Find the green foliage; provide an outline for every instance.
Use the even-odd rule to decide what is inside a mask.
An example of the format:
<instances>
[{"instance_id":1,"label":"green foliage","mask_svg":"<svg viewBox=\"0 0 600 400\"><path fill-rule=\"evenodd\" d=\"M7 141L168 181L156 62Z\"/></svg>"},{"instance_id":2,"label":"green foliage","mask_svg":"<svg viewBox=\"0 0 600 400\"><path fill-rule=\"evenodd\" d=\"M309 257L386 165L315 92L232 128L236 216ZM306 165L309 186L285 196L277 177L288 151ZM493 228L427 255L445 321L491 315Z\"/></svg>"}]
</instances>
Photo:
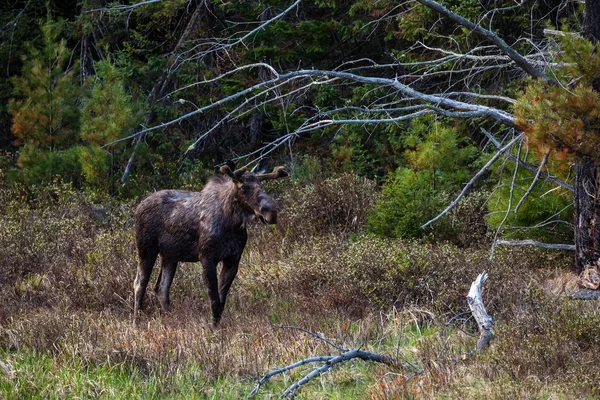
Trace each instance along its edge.
<instances>
[{"instance_id":1,"label":"green foliage","mask_svg":"<svg viewBox=\"0 0 600 400\"><path fill-rule=\"evenodd\" d=\"M114 64L106 60L95 63L97 71L89 97L85 101L82 111L81 124L81 138L87 142L102 146L121 138L132 131L135 126L139 123L142 110L142 105L134 101L132 97L125 89L122 71Z\"/></svg>"},{"instance_id":2,"label":"green foliage","mask_svg":"<svg viewBox=\"0 0 600 400\"><path fill-rule=\"evenodd\" d=\"M592 83L597 77L597 72L600 67L600 57L591 42L574 34L566 34L561 39L562 56L560 60L564 66L557 69L556 74L565 84L557 85L537 81L530 84L515 106L516 123L526 134L530 145L539 156L552 151L552 158L569 162L576 155L584 155L597 159L600 152L600 110L597 106L600 102L600 94L592 87Z\"/></svg>"},{"instance_id":3,"label":"green foliage","mask_svg":"<svg viewBox=\"0 0 600 400\"><path fill-rule=\"evenodd\" d=\"M80 135L86 146L80 148L79 153L81 168L86 181L91 186L108 191L114 183L115 165L119 163L123 154L120 150L123 145L119 143L110 145L104 149L102 147L131 133L139 123L143 107L140 102L135 102L132 97L125 89L122 73L116 65L107 60L95 64L97 71L89 96L85 101L82 111Z\"/></svg>"},{"instance_id":4,"label":"green foliage","mask_svg":"<svg viewBox=\"0 0 600 400\"><path fill-rule=\"evenodd\" d=\"M432 188L431 175L413 171L407 168L399 167L395 173L383 186L382 199L369 217L368 224L369 231L381 236L398 237L417 237L425 234L420 226L443 209L444 198Z\"/></svg>"},{"instance_id":5,"label":"green foliage","mask_svg":"<svg viewBox=\"0 0 600 400\"><path fill-rule=\"evenodd\" d=\"M44 150L64 149L70 147L77 138L79 119L79 110L76 103L78 88L74 80L74 68L67 69L70 53L65 40L60 38L62 23L56 23L48 16L41 26L43 37L42 48L36 48L32 42L26 44L28 53L24 58L24 64L21 76L13 79L14 92L17 98L9 102L9 110L13 116L12 133L24 143L29 143Z\"/></svg>"},{"instance_id":6,"label":"green foliage","mask_svg":"<svg viewBox=\"0 0 600 400\"><path fill-rule=\"evenodd\" d=\"M421 225L442 211L447 202L447 197L444 193L456 192L469 175L469 166L476 157L476 148L467 142L463 143L458 139L456 130L428 118L412 120L410 133L403 139L405 167L399 167L383 186L382 199L370 216L368 225L369 231L383 236L398 237L417 237L424 234Z\"/></svg>"},{"instance_id":7,"label":"green foliage","mask_svg":"<svg viewBox=\"0 0 600 400\"><path fill-rule=\"evenodd\" d=\"M27 143L20 148L18 164L22 167L20 171L15 171L15 178L20 181L30 184L48 184L57 179L61 179L75 184L80 186L82 182L81 177L81 171L80 158L79 153L82 147L78 146L65 149L52 151L50 150L42 149L31 143Z\"/></svg>"},{"instance_id":8,"label":"green foliage","mask_svg":"<svg viewBox=\"0 0 600 400\"><path fill-rule=\"evenodd\" d=\"M562 243L572 240L572 230L570 224L573 212L572 193L564 189L556 190L556 186L540 178L516 214L514 211L533 181L533 177L531 173L520 168L516 176L514 189L512 184L514 173L514 163L495 170L495 174L502 173L500 186L493 192L487 205L489 213L486 219L491 227L498 228L504 220L504 228L511 228L505 231L505 235L518 239L527 238L533 238L544 241ZM509 204L511 210L508 214Z\"/></svg>"}]
</instances>

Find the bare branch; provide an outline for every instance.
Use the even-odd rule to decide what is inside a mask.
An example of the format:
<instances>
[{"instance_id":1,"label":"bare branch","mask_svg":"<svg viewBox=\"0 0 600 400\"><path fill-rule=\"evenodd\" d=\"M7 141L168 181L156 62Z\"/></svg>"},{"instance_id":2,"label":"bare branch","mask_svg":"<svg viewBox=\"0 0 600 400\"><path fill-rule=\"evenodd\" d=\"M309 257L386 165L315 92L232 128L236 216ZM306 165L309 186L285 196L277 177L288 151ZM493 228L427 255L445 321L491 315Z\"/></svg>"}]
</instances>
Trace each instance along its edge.
<instances>
[{"instance_id":1,"label":"bare branch","mask_svg":"<svg viewBox=\"0 0 600 400\"><path fill-rule=\"evenodd\" d=\"M235 46L244 42L244 41L265 28L272 23L282 18L300 4L301 0L297 0L286 9L268 20L260 23L260 25L237 38L212 39L208 42L203 42L197 45L177 56L180 61L175 64L175 69L187 62L198 59L200 59L209 54L220 52L226 52ZM208 48L207 50L199 51L198 50L202 48ZM193 54L185 59L188 54ZM194 54L195 51L199 52Z\"/></svg>"},{"instance_id":2,"label":"bare branch","mask_svg":"<svg viewBox=\"0 0 600 400\"><path fill-rule=\"evenodd\" d=\"M500 245L517 246L530 245L544 248L548 249L565 250L575 250L575 245L565 244L554 244L544 243L534 240L528 239L526 240L509 241L505 240L497 240L496 244Z\"/></svg>"},{"instance_id":3,"label":"bare branch","mask_svg":"<svg viewBox=\"0 0 600 400\"><path fill-rule=\"evenodd\" d=\"M545 172L540 171L540 176L546 180L550 181L561 187L570 191L574 191L573 186ZM537 174L538 168L519 160L515 156L511 154L507 154L508 158L517 163L522 167L528 170ZM501 145L486 129L480 128L481 132L489 138L496 148L500 149Z\"/></svg>"},{"instance_id":4,"label":"bare branch","mask_svg":"<svg viewBox=\"0 0 600 400\"><path fill-rule=\"evenodd\" d=\"M275 78L261 82L234 94L221 99L209 105L197 109L170 121L148 128L143 129L133 134L106 144L104 147L139 136L158 129L165 128L208 110L225 104L242 97L256 90L266 88L265 92L270 90L269 85L278 85L283 81L289 81L313 77L329 79L333 77L361 83L374 84L395 89L412 99L423 101L430 104L421 107L432 109L441 114L451 117L459 117L463 118L482 117L491 118L510 126L514 126L514 116L502 110L491 107L454 100L440 95L431 95L420 92L400 82L396 79L363 76L345 72L318 70L299 70L282 74L277 74ZM398 117L390 120L359 121L355 120L336 121L328 121L336 124L349 123L377 123L397 121ZM446 107L452 110L446 110L441 107ZM312 82L309 84L316 84L319 82Z\"/></svg>"},{"instance_id":5,"label":"bare branch","mask_svg":"<svg viewBox=\"0 0 600 400\"><path fill-rule=\"evenodd\" d=\"M132 9L154 3L160 2L163 0L147 0L142 2L131 5L121 5L113 7L103 8L99 8L87 10L83 13L88 13L100 11L105 12L118 12Z\"/></svg>"},{"instance_id":6,"label":"bare branch","mask_svg":"<svg viewBox=\"0 0 600 400\"><path fill-rule=\"evenodd\" d=\"M303 365L316 362L328 362L336 356L318 356L316 357L312 357L298 361L298 362L285 366L281 368L277 368L270 371L266 374L258 381L253 389L249 394L249 398L257 394L261 386L267 382L270 378L278 374L280 374L296 368Z\"/></svg>"},{"instance_id":7,"label":"bare branch","mask_svg":"<svg viewBox=\"0 0 600 400\"><path fill-rule=\"evenodd\" d=\"M547 76L541 71L536 68L517 52L495 33L484 28L480 25L475 24L463 17L454 13L440 4L432 0L418 0L420 3L437 11L463 26L485 37L491 41L506 54L528 74L533 77L542 79L547 82L553 84L557 84L556 80Z\"/></svg>"},{"instance_id":8,"label":"bare branch","mask_svg":"<svg viewBox=\"0 0 600 400\"><path fill-rule=\"evenodd\" d=\"M368 361L373 361L385 364L397 368L401 366L396 359L391 357L355 349L329 359L324 365L312 371L304 377L293 384L286 389L281 396L282 398L291 395L301 386L309 382L314 377L321 375L337 364L356 358ZM423 370L419 368L412 372L415 374L419 374L423 372Z\"/></svg>"},{"instance_id":9,"label":"bare branch","mask_svg":"<svg viewBox=\"0 0 600 400\"><path fill-rule=\"evenodd\" d=\"M323 341L336 349L342 352L346 352L349 350L347 349L342 347L323 337L322 336L315 333L307 330L301 327L295 326L287 326L274 324L270 324L273 326L282 329L291 329L298 330L311 336L322 341Z\"/></svg>"},{"instance_id":10,"label":"bare branch","mask_svg":"<svg viewBox=\"0 0 600 400\"><path fill-rule=\"evenodd\" d=\"M550 153L549 151L545 153L537 171L531 184L516 206L514 210L515 215L516 214L521 206L532 191L548 159Z\"/></svg>"},{"instance_id":11,"label":"bare branch","mask_svg":"<svg viewBox=\"0 0 600 400\"><path fill-rule=\"evenodd\" d=\"M428 226L440 219L444 215L456 206L464 195L469 191L471 187L474 183L497 159L514 145L514 144L523 139L523 134L521 133L512 140L495 154L480 170L465 186L461 192L452 203L436 217L430 220L420 227L423 229Z\"/></svg>"},{"instance_id":12,"label":"bare branch","mask_svg":"<svg viewBox=\"0 0 600 400\"><path fill-rule=\"evenodd\" d=\"M495 246L497 238L504 224L507 220L510 214L512 206L514 195L514 189L516 185L516 180L518 172L518 162L515 167L510 188L509 200L507 208L504 216L497 228L494 236L494 240L492 244L491 250L490 259L493 259L494 255ZM522 146L522 141L519 146L516 158L520 161L520 157Z\"/></svg>"}]
</instances>

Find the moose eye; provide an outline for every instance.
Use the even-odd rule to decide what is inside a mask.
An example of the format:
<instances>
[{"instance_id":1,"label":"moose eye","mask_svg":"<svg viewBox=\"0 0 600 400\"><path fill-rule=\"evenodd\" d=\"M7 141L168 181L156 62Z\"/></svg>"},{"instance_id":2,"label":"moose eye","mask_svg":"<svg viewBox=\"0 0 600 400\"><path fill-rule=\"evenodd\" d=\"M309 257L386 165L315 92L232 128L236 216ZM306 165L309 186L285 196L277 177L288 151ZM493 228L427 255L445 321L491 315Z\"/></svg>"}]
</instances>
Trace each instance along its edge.
<instances>
[{"instance_id":1,"label":"moose eye","mask_svg":"<svg viewBox=\"0 0 600 400\"><path fill-rule=\"evenodd\" d=\"M249 190L249 186L244 184L244 185L241 186L241 190L245 192Z\"/></svg>"}]
</instances>

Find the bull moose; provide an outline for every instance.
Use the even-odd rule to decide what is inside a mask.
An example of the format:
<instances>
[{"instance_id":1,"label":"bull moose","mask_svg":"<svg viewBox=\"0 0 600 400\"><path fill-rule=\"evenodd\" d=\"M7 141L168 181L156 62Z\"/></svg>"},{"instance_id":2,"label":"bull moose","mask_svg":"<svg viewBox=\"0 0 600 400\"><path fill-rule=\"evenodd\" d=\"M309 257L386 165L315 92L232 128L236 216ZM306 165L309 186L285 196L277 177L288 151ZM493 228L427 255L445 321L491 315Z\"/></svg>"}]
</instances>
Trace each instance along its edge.
<instances>
[{"instance_id":1,"label":"bull moose","mask_svg":"<svg viewBox=\"0 0 600 400\"><path fill-rule=\"evenodd\" d=\"M262 190L262 181L284 177L288 175L283 166L275 167L271 173L266 173L267 166L264 159L251 172L245 167L236 170L233 162L229 161L220 167L221 174L212 178L200 192L177 190L162 190L149 195L140 203L135 212L134 222L139 261L134 287L134 317L136 321L142 307L145 293L157 255L161 255L161 269L154 290L163 309L169 310L169 292L178 262L201 262L210 300L214 325L220 321L228 292L237 273L241 256L247 241L246 224L253 219L269 224L275 224L277 220L277 209L274 200ZM220 261L223 266L218 280L217 267Z\"/></svg>"}]
</instances>

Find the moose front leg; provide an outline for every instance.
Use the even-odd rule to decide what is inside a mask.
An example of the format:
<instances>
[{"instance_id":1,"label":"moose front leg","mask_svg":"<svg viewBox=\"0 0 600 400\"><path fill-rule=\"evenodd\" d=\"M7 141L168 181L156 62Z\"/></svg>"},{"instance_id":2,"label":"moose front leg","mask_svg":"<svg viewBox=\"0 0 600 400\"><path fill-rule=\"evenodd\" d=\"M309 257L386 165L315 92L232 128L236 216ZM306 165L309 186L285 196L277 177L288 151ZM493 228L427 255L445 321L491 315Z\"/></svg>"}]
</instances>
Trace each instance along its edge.
<instances>
[{"instance_id":1,"label":"moose front leg","mask_svg":"<svg viewBox=\"0 0 600 400\"><path fill-rule=\"evenodd\" d=\"M233 257L224 260L219 280L219 291L221 306L224 309L225 304L228 293L231 286L237 274L240 260L240 257Z\"/></svg>"},{"instance_id":2,"label":"moose front leg","mask_svg":"<svg viewBox=\"0 0 600 400\"><path fill-rule=\"evenodd\" d=\"M219 323L221 316L223 307L221 303L218 289L217 270L217 266L218 262L210 259L206 259L202 261L204 269L204 277L205 283L208 289L208 293L211 303L211 307L213 318L213 323L215 326Z\"/></svg>"}]
</instances>

